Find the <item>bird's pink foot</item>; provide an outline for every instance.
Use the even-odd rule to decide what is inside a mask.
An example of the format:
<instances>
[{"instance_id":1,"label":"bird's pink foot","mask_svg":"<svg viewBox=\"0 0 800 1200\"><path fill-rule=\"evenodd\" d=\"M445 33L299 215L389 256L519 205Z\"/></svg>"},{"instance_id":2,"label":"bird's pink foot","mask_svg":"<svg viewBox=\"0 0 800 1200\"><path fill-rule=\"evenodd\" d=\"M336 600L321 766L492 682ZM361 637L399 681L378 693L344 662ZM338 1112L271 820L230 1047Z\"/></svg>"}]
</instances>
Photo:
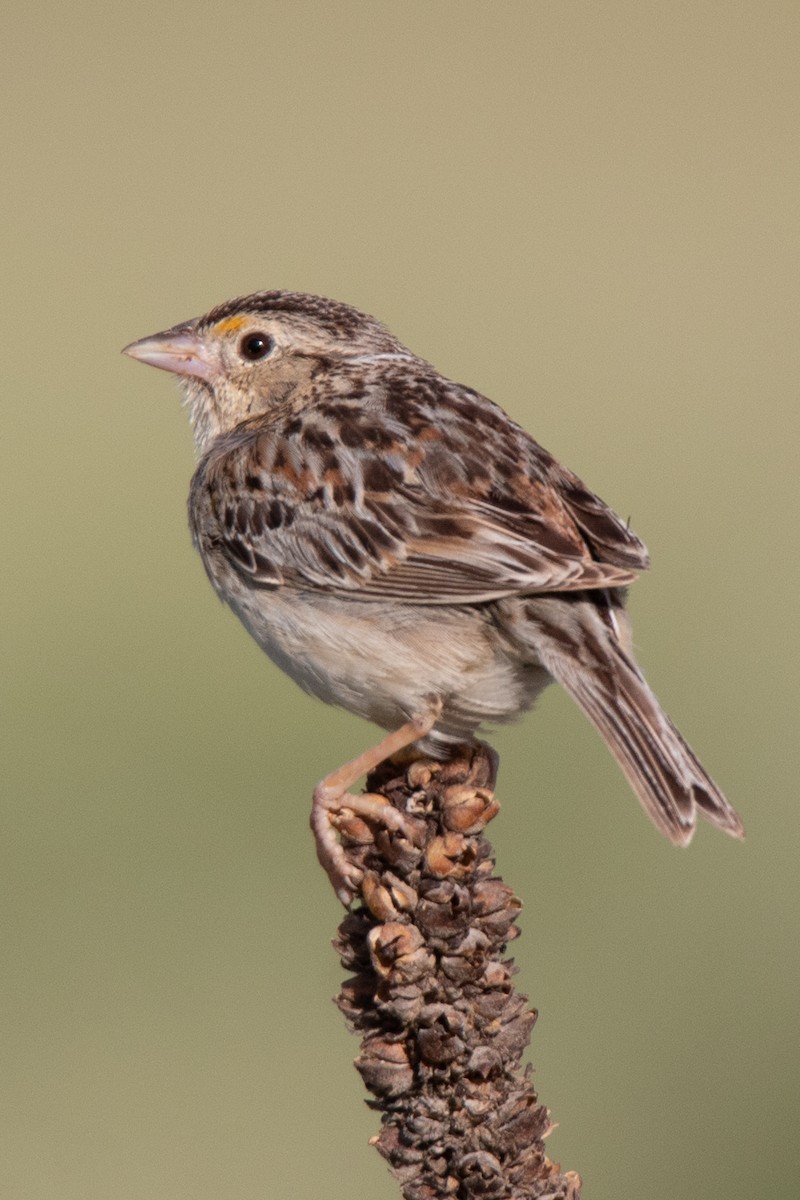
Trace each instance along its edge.
<instances>
[{"instance_id":1,"label":"bird's pink foot","mask_svg":"<svg viewBox=\"0 0 800 1200\"><path fill-rule=\"evenodd\" d=\"M361 881L361 872L348 858L337 836L338 826L352 816L361 818L369 825L377 825L413 841L413 822L381 796L370 794L355 795L349 790L358 779L374 770L380 763L427 735L433 727L441 711L441 705L438 701L429 712L408 722L399 729L389 734L378 744L324 778L314 790L310 822L315 839L318 859L326 872L337 895L346 907L352 902Z\"/></svg>"}]
</instances>

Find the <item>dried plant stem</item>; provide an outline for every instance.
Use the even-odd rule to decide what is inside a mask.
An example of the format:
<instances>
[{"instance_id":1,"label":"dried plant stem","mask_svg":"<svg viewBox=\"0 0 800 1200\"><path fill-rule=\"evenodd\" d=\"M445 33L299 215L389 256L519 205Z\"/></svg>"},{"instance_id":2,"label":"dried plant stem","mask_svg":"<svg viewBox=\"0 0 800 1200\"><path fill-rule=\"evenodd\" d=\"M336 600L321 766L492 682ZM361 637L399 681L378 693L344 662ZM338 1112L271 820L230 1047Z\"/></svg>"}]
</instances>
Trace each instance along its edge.
<instances>
[{"instance_id":1,"label":"dried plant stem","mask_svg":"<svg viewBox=\"0 0 800 1200\"><path fill-rule=\"evenodd\" d=\"M400 1183L405 1200L505 1200L579 1200L581 1180L574 1172L564 1173L544 1155L544 1140L552 1127L548 1110L538 1103L529 1072L520 1072L520 1062L536 1017L513 986L514 961L504 958L506 944L518 935L516 920L521 904L494 871L492 850L482 831L499 809L491 789L495 765L488 747L468 748L446 765L419 759L406 766L386 762L368 781L368 789L413 817L413 842L353 819L341 823L342 841L348 855L364 872L359 907L344 917L334 944L346 969L355 972L344 984L337 1001L350 1026L363 1039L356 1065L374 1099L368 1102L382 1113L382 1128L373 1141Z\"/></svg>"}]
</instances>

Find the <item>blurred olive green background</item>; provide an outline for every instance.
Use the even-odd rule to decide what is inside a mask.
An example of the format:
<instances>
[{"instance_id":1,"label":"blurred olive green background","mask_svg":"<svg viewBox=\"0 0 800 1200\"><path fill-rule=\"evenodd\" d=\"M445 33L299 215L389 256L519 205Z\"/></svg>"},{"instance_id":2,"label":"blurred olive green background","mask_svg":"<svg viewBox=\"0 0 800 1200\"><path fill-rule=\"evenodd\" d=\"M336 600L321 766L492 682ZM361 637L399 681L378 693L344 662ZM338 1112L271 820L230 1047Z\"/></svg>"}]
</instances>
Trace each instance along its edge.
<instances>
[{"instance_id":1,"label":"blurred olive green background","mask_svg":"<svg viewBox=\"0 0 800 1200\"><path fill-rule=\"evenodd\" d=\"M587 1200L763 1197L800 1192L798 997L800 991L797 622L800 12L796 3L379 3L45 3L4 17L3 125L3 788L0 1058L0 1194L13 1200L231 1200L398 1196L368 1138L378 1125L350 1063L357 1049L330 1000L343 974L328 943L341 913L315 862L306 820L312 783L376 736L367 724L309 701L271 666L211 594L184 525L193 447L174 381L119 356L122 345L254 288L288 287L333 295L379 315L411 346L446 372L492 395L632 522L655 558L632 601L642 662L663 700L743 814L750 836L743 847L703 827L690 851L676 853L650 828L600 741L562 695L548 693L535 716L499 735L502 811L492 830L502 872L526 900L518 982L541 1012L531 1049L541 1095L559 1124L549 1153L584 1176Z\"/></svg>"}]
</instances>

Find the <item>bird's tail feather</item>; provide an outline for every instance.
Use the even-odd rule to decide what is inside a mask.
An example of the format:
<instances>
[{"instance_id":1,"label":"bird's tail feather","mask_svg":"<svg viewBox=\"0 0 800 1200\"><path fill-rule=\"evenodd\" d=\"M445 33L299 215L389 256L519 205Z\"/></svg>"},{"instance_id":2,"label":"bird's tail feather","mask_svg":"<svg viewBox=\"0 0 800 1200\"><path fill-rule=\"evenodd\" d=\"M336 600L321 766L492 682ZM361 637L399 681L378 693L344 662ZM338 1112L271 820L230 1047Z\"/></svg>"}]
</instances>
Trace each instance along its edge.
<instances>
[{"instance_id":1,"label":"bird's tail feather","mask_svg":"<svg viewBox=\"0 0 800 1200\"><path fill-rule=\"evenodd\" d=\"M657 828L676 844L687 845L693 836L697 809L712 824L738 839L745 835L741 820L661 707L632 657L624 650L614 630L596 604L583 600L566 608L551 609L548 620L547 602L536 598L536 650L540 661L576 702L603 737L641 803Z\"/></svg>"}]
</instances>

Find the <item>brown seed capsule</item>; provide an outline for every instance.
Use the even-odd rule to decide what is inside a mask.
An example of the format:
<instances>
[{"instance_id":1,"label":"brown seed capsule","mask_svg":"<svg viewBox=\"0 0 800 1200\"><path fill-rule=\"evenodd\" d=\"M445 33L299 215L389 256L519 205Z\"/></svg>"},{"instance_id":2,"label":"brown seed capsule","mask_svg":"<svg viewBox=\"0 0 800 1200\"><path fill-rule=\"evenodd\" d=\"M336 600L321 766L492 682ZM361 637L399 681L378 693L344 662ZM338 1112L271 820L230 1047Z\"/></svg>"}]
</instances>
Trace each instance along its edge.
<instances>
[{"instance_id":1,"label":"brown seed capsule","mask_svg":"<svg viewBox=\"0 0 800 1200\"><path fill-rule=\"evenodd\" d=\"M401 1043L391 1042L379 1037L365 1043L363 1052L355 1061L355 1065L362 1077L366 1086L377 1095L384 1097L396 1097L406 1092L413 1086L414 1074L405 1048Z\"/></svg>"},{"instance_id":2,"label":"brown seed capsule","mask_svg":"<svg viewBox=\"0 0 800 1200\"><path fill-rule=\"evenodd\" d=\"M351 813L344 812L338 814L334 822L341 835L347 842L357 845L369 845L373 843L374 839L373 833L369 825L362 818Z\"/></svg>"},{"instance_id":3,"label":"brown seed capsule","mask_svg":"<svg viewBox=\"0 0 800 1200\"><path fill-rule=\"evenodd\" d=\"M418 894L415 889L392 873L387 871L383 877L384 884L389 890L392 901L398 911L406 913L414 911L418 902Z\"/></svg>"},{"instance_id":4,"label":"brown seed capsule","mask_svg":"<svg viewBox=\"0 0 800 1200\"><path fill-rule=\"evenodd\" d=\"M425 852L426 864L431 873L440 878L452 877L463 878L471 869L476 857L476 849L461 833L449 832L431 840Z\"/></svg>"},{"instance_id":5,"label":"brown seed capsule","mask_svg":"<svg viewBox=\"0 0 800 1200\"><path fill-rule=\"evenodd\" d=\"M478 833L499 811L499 804L490 790L462 784L456 784L447 788L441 800L442 820L446 828L463 833Z\"/></svg>"},{"instance_id":6,"label":"brown seed capsule","mask_svg":"<svg viewBox=\"0 0 800 1200\"><path fill-rule=\"evenodd\" d=\"M367 939L373 966L379 976L396 980L410 981L422 977L431 970L434 962L433 955L426 949L423 937L419 930L414 926L395 923L388 923L371 930Z\"/></svg>"},{"instance_id":7,"label":"brown seed capsule","mask_svg":"<svg viewBox=\"0 0 800 1200\"><path fill-rule=\"evenodd\" d=\"M367 871L364 876L361 886L362 895L365 903L374 917L380 921L390 921L398 915L391 893L382 883L379 876L374 871Z\"/></svg>"},{"instance_id":8,"label":"brown seed capsule","mask_svg":"<svg viewBox=\"0 0 800 1200\"><path fill-rule=\"evenodd\" d=\"M438 765L429 760L420 759L410 765L407 772L407 778L409 785L413 788L426 788L429 784L435 773Z\"/></svg>"}]
</instances>

